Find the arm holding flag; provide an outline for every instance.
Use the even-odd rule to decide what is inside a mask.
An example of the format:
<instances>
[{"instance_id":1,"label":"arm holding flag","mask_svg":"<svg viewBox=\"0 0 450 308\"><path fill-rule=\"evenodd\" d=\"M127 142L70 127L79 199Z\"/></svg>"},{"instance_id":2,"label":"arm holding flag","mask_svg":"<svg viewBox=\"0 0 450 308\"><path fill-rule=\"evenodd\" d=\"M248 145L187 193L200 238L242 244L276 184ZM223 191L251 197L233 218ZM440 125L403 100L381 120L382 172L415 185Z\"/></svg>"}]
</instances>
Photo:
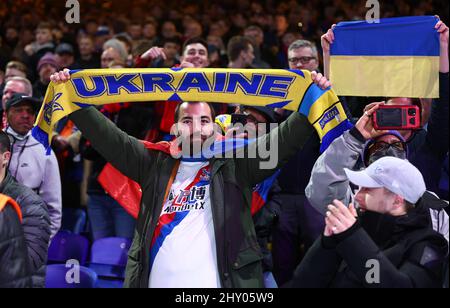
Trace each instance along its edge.
<instances>
[{"instance_id":1,"label":"arm holding flag","mask_svg":"<svg viewBox=\"0 0 450 308\"><path fill-rule=\"evenodd\" d=\"M334 40L335 39L333 29L337 26L334 24L321 38L321 44L323 52L323 54L324 76L329 79L330 77L330 47Z\"/></svg>"},{"instance_id":2,"label":"arm holding flag","mask_svg":"<svg viewBox=\"0 0 450 308\"><path fill-rule=\"evenodd\" d=\"M441 52L440 59L439 86L439 98L431 100L431 111L426 130L422 130L415 134L409 146L415 153L414 157L411 157L411 162L418 167L424 176L427 185L427 189L431 191L438 191L440 176L442 165L449 150L449 72L448 49L448 37L449 31L447 26L440 21L436 26L440 34ZM415 138L420 142L414 142ZM421 147L416 146L419 143Z\"/></svg>"},{"instance_id":3,"label":"arm holding flag","mask_svg":"<svg viewBox=\"0 0 450 308\"><path fill-rule=\"evenodd\" d=\"M447 153L449 148L449 81L449 58L448 54L449 38L449 28L440 20L435 27L440 35L440 51L439 90L439 98L437 98L432 101L431 114L428 124L426 139L426 143L430 146L432 153L441 160L443 160Z\"/></svg>"},{"instance_id":4,"label":"arm holding flag","mask_svg":"<svg viewBox=\"0 0 450 308\"><path fill-rule=\"evenodd\" d=\"M443 21L439 20L440 21L436 24L435 28L439 34L440 38L440 73L449 73L449 55L448 57L449 48L448 50L449 44L449 28ZM439 18L439 15L435 17Z\"/></svg>"}]
</instances>

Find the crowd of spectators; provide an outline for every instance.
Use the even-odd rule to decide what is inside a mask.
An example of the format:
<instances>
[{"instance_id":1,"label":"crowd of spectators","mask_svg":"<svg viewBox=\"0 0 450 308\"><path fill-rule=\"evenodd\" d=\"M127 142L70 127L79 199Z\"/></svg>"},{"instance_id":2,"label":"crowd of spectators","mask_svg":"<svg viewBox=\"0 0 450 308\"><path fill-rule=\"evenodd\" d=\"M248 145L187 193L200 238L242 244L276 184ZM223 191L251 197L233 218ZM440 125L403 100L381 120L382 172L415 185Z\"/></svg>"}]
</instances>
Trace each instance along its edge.
<instances>
[{"instance_id":1,"label":"crowd of spectators","mask_svg":"<svg viewBox=\"0 0 450 308\"><path fill-rule=\"evenodd\" d=\"M13 183L15 191L25 191L21 184L32 189L32 197L40 196L48 209L41 217L50 224L42 231L44 238L36 239L25 232L25 242L29 247L29 256L32 260L30 282L34 286L43 286L46 256L41 248L49 243L60 227L62 208L87 208L91 225L90 234L92 240L108 237L133 237L135 221L104 189L97 180L107 162L82 135L71 120L63 119L54 133L51 155L38 154L29 135L38 105L43 100L52 75L65 68L72 70L145 67L154 68L189 67L302 69L312 71L323 71L322 59L323 35L337 22L364 19L368 10L365 0L256 1L242 0L196 1L108 0L79 0L81 23L67 24L65 1L37 0L5 0L0 3L0 91L2 98L0 126L14 143L10 144L5 139L0 152L8 152L6 147L13 147L7 162L13 162L5 173L0 193L6 194L6 182ZM324 186L317 160L330 160L339 142L354 142L362 149L368 139L353 130L337 141L328 153L319 159L320 140L314 135L280 172L272 188L267 208L254 219L262 247L269 255L264 261L265 271L274 273L276 282L282 285L291 280L296 267L325 227L322 216L331 200L316 200L323 197L312 193L316 180ZM427 188L431 186L440 197L448 199L448 188L440 187L441 169L446 173L448 186L448 142L443 146L438 139L448 131L448 121L437 116L445 103L448 113L448 86L446 100L422 101L423 115L426 130L412 136L395 136L397 142L413 144L412 139L422 140L409 159L424 175ZM125 132L139 139L155 142L168 139L176 107L168 102L131 104L126 101L102 107L101 112ZM381 17L439 14L442 21L448 24L449 1L443 0L397 0L381 2ZM349 115L357 122L374 98L348 98L343 98ZM246 115L255 117L255 122L282 122L289 115L262 109L248 108ZM215 114L244 113L245 108L234 110L234 106L214 104ZM432 153L437 147L440 151L435 166L423 162L422 152ZM24 222L37 221L32 210L24 208ZM27 96L30 110L16 108ZM348 181L342 192L343 197L350 199L350 187ZM327 187L332 188L336 183L326 175ZM344 167L349 167L342 162L342 171L331 173L345 177ZM448 68L440 78L448 82ZM359 157L350 155L352 167ZM32 172L25 172L23 166L32 166ZM40 208L34 201L29 208ZM436 167L430 176L426 170ZM336 180L341 185L344 178ZM325 167L325 174L332 172ZM428 185L431 177L433 185Z\"/></svg>"}]
</instances>

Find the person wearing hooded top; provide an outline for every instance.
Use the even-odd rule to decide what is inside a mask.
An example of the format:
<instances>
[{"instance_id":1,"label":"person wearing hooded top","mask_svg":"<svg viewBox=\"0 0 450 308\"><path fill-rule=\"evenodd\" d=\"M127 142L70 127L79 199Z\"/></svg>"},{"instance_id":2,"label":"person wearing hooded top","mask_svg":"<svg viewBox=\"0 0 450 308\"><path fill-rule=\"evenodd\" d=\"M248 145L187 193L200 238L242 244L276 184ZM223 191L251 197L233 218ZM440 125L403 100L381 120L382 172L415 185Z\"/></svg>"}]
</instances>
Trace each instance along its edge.
<instances>
[{"instance_id":1,"label":"person wearing hooded top","mask_svg":"<svg viewBox=\"0 0 450 308\"><path fill-rule=\"evenodd\" d=\"M392 156L409 160L414 166L418 168L424 178L427 190L438 192L442 167L449 148L449 81L449 65L448 46L449 28L440 20L435 27L440 37L440 41L439 98L432 101L431 114L426 129L421 129L417 131L378 131L374 129L372 122L372 115L384 102L370 104L366 106L364 114L353 128L335 140L329 147L318 159L314 165L310 180L305 190L306 197L313 207L321 213L325 215L327 205L335 199L341 200L345 204L349 204L353 197L352 190L343 170L345 168L356 170L366 167L381 157ZM448 221L448 216L443 209L430 209L433 227L449 240ZM329 30L322 38L322 45L328 48L333 42L333 31ZM407 104L412 99L402 98L391 98L386 104Z\"/></svg>"},{"instance_id":2,"label":"person wearing hooded top","mask_svg":"<svg viewBox=\"0 0 450 308\"><path fill-rule=\"evenodd\" d=\"M371 164L381 158L388 156L395 157L406 160L412 156L409 153L407 144L400 133L393 131L378 131L373 127L372 116L379 108L380 104L375 104L371 109L365 112L364 116L359 119L354 128L344 133L341 137L337 138L319 158L315 164L311 176L310 181L305 191L306 196L313 207L318 211L324 215L327 211L327 205L336 199L347 205L353 202L354 195L353 190L343 169L358 170ZM430 208L431 223L434 229L445 236L448 241L449 237L448 222L448 216L445 211L445 203L440 203L443 205L436 208ZM372 225L377 226L376 221ZM433 159L432 155L429 159Z\"/></svg>"},{"instance_id":3,"label":"person wearing hooded top","mask_svg":"<svg viewBox=\"0 0 450 308\"><path fill-rule=\"evenodd\" d=\"M48 210L48 214L50 218L50 241L60 229L62 212L61 182L57 158L52 150L48 156L41 144L31 135L31 130L35 121L37 112L40 107L40 101L23 93L15 93L6 103L6 113L8 121L8 125L4 130L11 140L11 157L8 169L9 174L17 180L17 182L33 190L44 202Z\"/></svg>"},{"instance_id":4,"label":"person wearing hooded top","mask_svg":"<svg viewBox=\"0 0 450 308\"><path fill-rule=\"evenodd\" d=\"M360 206L360 214L351 203L349 208L336 199L327 208L325 221L326 226L322 236L313 245L296 271L289 287L343 288L441 288L443 282L445 264L448 260L448 241L431 227L428 209L434 207L440 207L439 203L445 203L426 191L425 182L419 170L406 160L389 156L377 160L364 170L360 171L345 169L346 179L360 188L355 198ZM381 228L375 231L370 225L374 220ZM367 215L378 217L367 220Z\"/></svg>"},{"instance_id":5,"label":"person wearing hooded top","mask_svg":"<svg viewBox=\"0 0 450 308\"><path fill-rule=\"evenodd\" d=\"M438 193L441 173L449 148L449 55L448 51L449 43L449 27L440 19L434 27L439 34L440 46L439 69L439 98L435 99L430 102L426 99L410 98L388 98L385 103L375 103L367 105L364 110L364 118L369 110L374 106L378 104L410 106L413 105L420 107L422 119L423 128L416 130L400 130L399 132L405 140L408 147L408 160L419 169L423 176L428 190ZM329 50L335 39L333 27L326 34L322 36L322 46L324 50L324 61L329 61ZM372 136L359 136L357 129L351 135L359 140L358 144L352 143L362 152L365 144ZM431 113L428 115L428 110L425 106L431 104ZM325 77L330 75L325 64ZM347 138L344 139L349 142L355 141ZM411 82L405 79L405 83Z\"/></svg>"}]
</instances>

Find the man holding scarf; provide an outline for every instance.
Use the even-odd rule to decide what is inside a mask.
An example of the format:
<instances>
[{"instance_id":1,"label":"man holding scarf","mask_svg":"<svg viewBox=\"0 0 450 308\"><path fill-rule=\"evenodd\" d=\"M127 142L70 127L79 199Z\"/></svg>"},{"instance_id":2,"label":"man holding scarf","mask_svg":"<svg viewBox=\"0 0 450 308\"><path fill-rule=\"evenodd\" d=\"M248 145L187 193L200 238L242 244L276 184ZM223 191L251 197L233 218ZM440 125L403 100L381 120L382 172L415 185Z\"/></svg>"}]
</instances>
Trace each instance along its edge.
<instances>
[{"instance_id":1,"label":"man holding scarf","mask_svg":"<svg viewBox=\"0 0 450 308\"><path fill-rule=\"evenodd\" d=\"M296 112L282 125L246 148L246 152L269 146L275 139L278 152L277 165L272 169L260 169L261 159L235 159L213 158L209 160L186 157L175 159L170 155L169 144L163 143L144 146L140 141L125 134L93 108L89 106L73 113L69 117L91 142L94 148L122 173L139 184L142 189L142 198L133 245L130 249L125 282L125 287L263 287L263 278L261 264L262 257L256 238L250 210L252 188L275 172L293 155L302 148L314 130L304 113ZM214 115L211 106L205 102L183 103L176 109L175 122L183 126L179 135L189 148L201 147L213 134ZM52 81L56 83L69 81L70 77L68 70L52 75ZM319 74L313 79L324 90L331 85Z\"/></svg>"}]
</instances>

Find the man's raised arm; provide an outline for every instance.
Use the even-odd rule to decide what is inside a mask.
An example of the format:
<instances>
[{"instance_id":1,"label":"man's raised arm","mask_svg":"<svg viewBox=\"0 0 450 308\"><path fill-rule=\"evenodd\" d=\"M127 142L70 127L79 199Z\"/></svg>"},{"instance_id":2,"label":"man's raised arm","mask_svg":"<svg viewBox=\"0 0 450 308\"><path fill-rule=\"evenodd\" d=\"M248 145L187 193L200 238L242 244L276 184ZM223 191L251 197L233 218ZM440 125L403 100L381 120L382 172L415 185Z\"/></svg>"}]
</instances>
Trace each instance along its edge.
<instances>
[{"instance_id":1,"label":"man's raised arm","mask_svg":"<svg viewBox=\"0 0 450 308\"><path fill-rule=\"evenodd\" d=\"M142 171L145 170L144 165L148 154L143 144L135 138L130 136L121 130L94 107L88 107L72 113L69 117L75 124L82 133L91 143L95 150L99 152L103 157L126 176L140 184L142 177ZM69 70L64 70L52 75L50 80L56 83L67 82L70 78Z\"/></svg>"},{"instance_id":2,"label":"man's raised arm","mask_svg":"<svg viewBox=\"0 0 450 308\"><path fill-rule=\"evenodd\" d=\"M278 127L262 137L258 138L257 142L250 144L246 154L253 153L259 154L267 150L271 153L268 160L259 158L237 159L236 162L240 175L250 183L254 185L258 184L271 175L278 169L288 162L291 157L301 150L311 136L315 131L313 127L309 122L308 118L299 112L295 112L283 123ZM324 90L330 87L331 83L320 73L312 72L312 78L314 83ZM273 166L269 163L267 163L273 159L277 160Z\"/></svg>"}]
</instances>

